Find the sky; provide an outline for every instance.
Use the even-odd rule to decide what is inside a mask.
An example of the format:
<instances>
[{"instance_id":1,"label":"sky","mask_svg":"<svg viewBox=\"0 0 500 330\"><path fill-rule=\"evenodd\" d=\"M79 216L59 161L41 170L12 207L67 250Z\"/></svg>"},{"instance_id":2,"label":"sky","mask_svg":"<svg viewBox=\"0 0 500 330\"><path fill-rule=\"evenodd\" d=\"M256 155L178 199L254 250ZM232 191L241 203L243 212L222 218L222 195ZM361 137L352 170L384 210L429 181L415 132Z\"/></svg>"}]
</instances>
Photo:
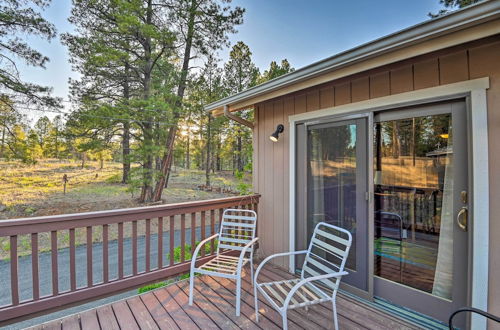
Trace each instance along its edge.
<instances>
[{"instance_id":1,"label":"sky","mask_svg":"<svg viewBox=\"0 0 500 330\"><path fill-rule=\"evenodd\" d=\"M427 20L429 12L437 12L441 7L438 0L353 0L347 1L331 0L233 0L233 4L246 8L244 23L237 27L238 33L230 36L231 45L241 40L249 46L253 54L253 61L263 72L273 60L279 61L286 58L295 69L299 68L349 49ZM68 100L68 78L78 78L78 73L72 71L68 61L69 57L66 47L62 45L59 36L49 42L33 37L27 39L32 46L50 58L45 70L20 65L21 79L53 87L53 94ZM55 25L59 34L73 31L73 27L67 20L70 14L71 0L53 0L51 6L43 12L43 16ZM218 52L222 60L226 60L230 49L224 49Z\"/></svg>"}]
</instances>

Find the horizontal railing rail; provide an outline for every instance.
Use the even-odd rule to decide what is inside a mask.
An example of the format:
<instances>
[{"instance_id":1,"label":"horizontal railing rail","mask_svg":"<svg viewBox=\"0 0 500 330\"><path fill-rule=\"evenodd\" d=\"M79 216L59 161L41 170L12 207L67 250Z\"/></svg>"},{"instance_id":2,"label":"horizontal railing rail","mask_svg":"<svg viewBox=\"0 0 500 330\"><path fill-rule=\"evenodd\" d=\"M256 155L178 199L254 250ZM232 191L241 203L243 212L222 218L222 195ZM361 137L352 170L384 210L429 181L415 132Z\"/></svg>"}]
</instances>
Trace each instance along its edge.
<instances>
[{"instance_id":1,"label":"horizontal railing rail","mask_svg":"<svg viewBox=\"0 0 500 330\"><path fill-rule=\"evenodd\" d=\"M241 208L257 210L260 194L163 205L104 211L8 220L0 220L0 247L6 255L0 262L0 301L10 296L10 303L0 303L0 326L44 312L56 310L67 306L110 295L189 272L189 260L197 242L216 232L225 208ZM213 240L206 248L202 249L200 262L210 259L216 253Z\"/></svg>"}]
</instances>

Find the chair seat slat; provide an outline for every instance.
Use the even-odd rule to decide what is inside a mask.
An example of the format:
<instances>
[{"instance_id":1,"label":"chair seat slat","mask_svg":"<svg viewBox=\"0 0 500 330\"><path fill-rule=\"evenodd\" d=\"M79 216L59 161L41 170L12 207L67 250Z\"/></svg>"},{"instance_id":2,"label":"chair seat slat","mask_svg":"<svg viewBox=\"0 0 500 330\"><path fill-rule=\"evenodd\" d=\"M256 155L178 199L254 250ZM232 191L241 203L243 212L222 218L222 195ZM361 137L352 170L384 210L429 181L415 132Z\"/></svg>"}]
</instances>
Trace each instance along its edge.
<instances>
[{"instance_id":1,"label":"chair seat slat","mask_svg":"<svg viewBox=\"0 0 500 330\"><path fill-rule=\"evenodd\" d=\"M299 291L298 289L295 294L299 296L303 303L304 302L308 302L310 301L307 297L302 294L301 289L300 287ZM290 284L293 282L287 281L283 283L288 287L289 291L288 292L290 292L290 290L294 287Z\"/></svg>"},{"instance_id":2,"label":"chair seat slat","mask_svg":"<svg viewBox=\"0 0 500 330\"><path fill-rule=\"evenodd\" d=\"M290 291L291 290L285 290L281 284L277 284L276 286L284 295L286 297ZM300 303L294 298L294 296L293 295L291 299L291 300L294 306L295 305Z\"/></svg>"},{"instance_id":3,"label":"chair seat slat","mask_svg":"<svg viewBox=\"0 0 500 330\"><path fill-rule=\"evenodd\" d=\"M318 280L321 282L329 288L335 290L337 287L337 280L323 279L322 280ZM313 277L323 275L317 271L306 265L304 268L304 272L310 273L309 274Z\"/></svg>"},{"instance_id":4,"label":"chair seat slat","mask_svg":"<svg viewBox=\"0 0 500 330\"><path fill-rule=\"evenodd\" d=\"M284 298L274 290L272 285L265 286L265 288L271 293L272 297L273 297L277 300L282 304L284 304Z\"/></svg>"}]
</instances>

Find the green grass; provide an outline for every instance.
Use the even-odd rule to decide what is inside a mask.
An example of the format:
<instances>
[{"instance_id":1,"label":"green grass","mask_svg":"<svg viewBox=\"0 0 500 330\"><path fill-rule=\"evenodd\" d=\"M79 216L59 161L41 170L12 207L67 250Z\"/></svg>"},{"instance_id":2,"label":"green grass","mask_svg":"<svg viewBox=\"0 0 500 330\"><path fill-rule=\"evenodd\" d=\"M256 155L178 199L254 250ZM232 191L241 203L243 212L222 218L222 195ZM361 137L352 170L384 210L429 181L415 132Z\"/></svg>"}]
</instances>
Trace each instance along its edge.
<instances>
[{"instance_id":1,"label":"green grass","mask_svg":"<svg viewBox=\"0 0 500 330\"><path fill-rule=\"evenodd\" d=\"M106 163L104 169L100 170L98 162L90 162L85 168L81 168L79 162L46 160L39 160L36 165L27 165L20 162L6 161L0 161L0 199L1 203L8 207L23 204L33 204L41 202L46 199L47 195L59 194L63 194L63 188L62 177L66 174L69 179L67 186L67 192L84 187L83 192L87 191L91 193L89 186L96 184L105 184L114 183L121 174L121 164L112 162ZM110 191L103 191L104 194ZM98 190L103 188L95 188Z\"/></svg>"},{"instance_id":2,"label":"green grass","mask_svg":"<svg viewBox=\"0 0 500 330\"><path fill-rule=\"evenodd\" d=\"M127 187L125 186L112 185L96 184L81 186L69 192L73 194L86 195L105 195L109 196L125 194Z\"/></svg>"}]
</instances>

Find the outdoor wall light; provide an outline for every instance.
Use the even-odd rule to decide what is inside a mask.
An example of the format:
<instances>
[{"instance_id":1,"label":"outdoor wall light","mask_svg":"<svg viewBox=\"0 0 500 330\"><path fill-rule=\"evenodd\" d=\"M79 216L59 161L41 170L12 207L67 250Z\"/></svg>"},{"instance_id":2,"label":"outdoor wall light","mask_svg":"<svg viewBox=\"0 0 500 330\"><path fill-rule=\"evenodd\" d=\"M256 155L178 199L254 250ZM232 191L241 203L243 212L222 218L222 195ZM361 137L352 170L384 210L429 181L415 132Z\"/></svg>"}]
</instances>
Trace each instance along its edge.
<instances>
[{"instance_id":1,"label":"outdoor wall light","mask_svg":"<svg viewBox=\"0 0 500 330\"><path fill-rule=\"evenodd\" d=\"M279 124L276 129L276 131L272 134L270 136L270 140L274 142L277 142L279 138L279 134L284 132L284 125L280 124Z\"/></svg>"}]
</instances>

